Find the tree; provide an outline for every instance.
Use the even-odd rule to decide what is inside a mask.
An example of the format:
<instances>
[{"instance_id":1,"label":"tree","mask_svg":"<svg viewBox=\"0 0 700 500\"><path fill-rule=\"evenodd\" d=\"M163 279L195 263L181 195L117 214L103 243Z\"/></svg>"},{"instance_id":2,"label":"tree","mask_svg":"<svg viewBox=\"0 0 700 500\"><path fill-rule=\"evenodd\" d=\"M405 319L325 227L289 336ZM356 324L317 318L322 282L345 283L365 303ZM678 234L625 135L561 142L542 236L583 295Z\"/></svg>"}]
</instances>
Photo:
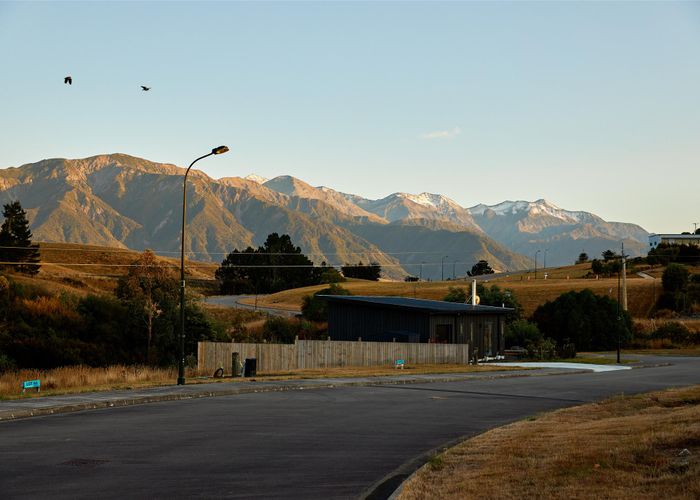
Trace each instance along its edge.
<instances>
[{"instance_id":1,"label":"tree","mask_svg":"<svg viewBox=\"0 0 700 500\"><path fill-rule=\"evenodd\" d=\"M553 339L561 346L572 342L577 350L602 350L613 349L617 347L618 339L623 343L630 339L632 325L631 318L627 311L622 310L617 302L605 296L596 295L589 288L581 291L572 291L561 295L553 301L549 301L537 308L532 317L545 337L549 337Z\"/></svg>"},{"instance_id":2,"label":"tree","mask_svg":"<svg viewBox=\"0 0 700 500\"><path fill-rule=\"evenodd\" d=\"M672 263L667 266L662 275L662 284L664 291L673 293L684 291L688 284L690 275L686 266L679 264Z\"/></svg>"},{"instance_id":3,"label":"tree","mask_svg":"<svg viewBox=\"0 0 700 500\"><path fill-rule=\"evenodd\" d=\"M458 303L466 303L468 297L467 293L464 288L460 287L449 287L447 295L442 299L444 301Z\"/></svg>"},{"instance_id":4,"label":"tree","mask_svg":"<svg viewBox=\"0 0 700 500\"><path fill-rule=\"evenodd\" d=\"M609 249L601 253L604 261L607 262L617 258L617 254L613 251Z\"/></svg>"},{"instance_id":5,"label":"tree","mask_svg":"<svg viewBox=\"0 0 700 500\"><path fill-rule=\"evenodd\" d=\"M19 201L15 201L3 206L4 221L0 229L0 262L17 262L21 264L11 266L18 271L27 274L36 275L39 271L40 256L38 246L31 243L32 235L26 215Z\"/></svg>"},{"instance_id":6,"label":"tree","mask_svg":"<svg viewBox=\"0 0 700 500\"><path fill-rule=\"evenodd\" d=\"M476 276L488 274L493 274L494 270L490 266L486 260L479 260L472 268L470 272L468 270L467 274L470 276Z\"/></svg>"},{"instance_id":7,"label":"tree","mask_svg":"<svg viewBox=\"0 0 700 500\"><path fill-rule=\"evenodd\" d=\"M477 286L477 294L480 300L480 305L487 305L497 307L504 307L514 309L513 313L507 315L506 319L506 323L510 323L520 318L522 313L522 307L515 294L512 289L502 289L496 285L489 287L479 283Z\"/></svg>"},{"instance_id":8,"label":"tree","mask_svg":"<svg viewBox=\"0 0 700 500\"><path fill-rule=\"evenodd\" d=\"M575 263L576 264L580 264L585 263L589 261L589 257L586 252L582 252L578 257Z\"/></svg>"},{"instance_id":9,"label":"tree","mask_svg":"<svg viewBox=\"0 0 700 500\"><path fill-rule=\"evenodd\" d=\"M219 281L222 293L226 294L249 293L274 293L282 290L318 284L321 282L321 274L331 268L322 268L314 267L312 262L302 253L300 247L294 246L289 235L275 233L271 233L267 238L264 244L256 249L249 247L241 252L235 249L223 260L215 275Z\"/></svg>"},{"instance_id":10,"label":"tree","mask_svg":"<svg viewBox=\"0 0 700 500\"><path fill-rule=\"evenodd\" d=\"M304 297L301 309L302 315L304 318L310 321L328 321L328 309L327 300L319 297L321 295L339 295L344 296L351 295L350 291L333 282L329 287L317 292L312 295L308 295Z\"/></svg>"},{"instance_id":11,"label":"tree","mask_svg":"<svg viewBox=\"0 0 700 500\"><path fill-rule=\"evenodd\" d=\"M527 348L529 344L537 344L545 339L536 324L523 320L515 320L506 327L505 336L506 347L512 347L517 346Z\"/></svg>"},{"instance_id":12,"label":"tree","mask_svg":"<svg viewBox=\"0 0 700 500\"><path fill-rule=\"evenodd\" d=\"M154 322L167 310L174 312L178 298L178 284L171 270L156 258L155 254L150 250L145 250L130 268L128 274L119 280L117 290L117 296L128 305L134 317L142 320L146 329L146 360L151 364L154 360L153 344Z\"/></svg>"},{"instance_id":13,"label":"tree","mask_svg":"<svg viewBox=\"0 0 700 500\"><path fill-rule=\"evenodd\" d=\"M361 260L357 265L346 265L341 267L341 271L346 278L365 279L365 280L378 281L381 275L381 268L380 264L376 262L372 262L367 265L363 264Z\"/></svg>"}]
</instances>

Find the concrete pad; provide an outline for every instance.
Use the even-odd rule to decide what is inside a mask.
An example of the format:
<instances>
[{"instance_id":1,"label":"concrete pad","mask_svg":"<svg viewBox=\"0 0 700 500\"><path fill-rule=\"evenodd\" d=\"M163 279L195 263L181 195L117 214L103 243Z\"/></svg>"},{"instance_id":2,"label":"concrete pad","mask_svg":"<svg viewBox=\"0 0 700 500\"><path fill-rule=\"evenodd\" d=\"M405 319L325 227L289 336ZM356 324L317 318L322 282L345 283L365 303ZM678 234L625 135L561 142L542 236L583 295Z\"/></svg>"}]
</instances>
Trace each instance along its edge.
<instances>
[{"instance_id":1,"label":"concrete pad","mask_svg":"<svg viewBox=\"0 0 700 500\"><path fill-rule=\"evenodd\" d=\"M606 372L624 370L628 370L633 368L629 366L613 365L603 365L584 363L552 362L495 362L493 363L488 363L489 365L500 366L511 366L535 368L545 368L583 370L589 370L595 372Z\"/></svg>"}]
</instances>

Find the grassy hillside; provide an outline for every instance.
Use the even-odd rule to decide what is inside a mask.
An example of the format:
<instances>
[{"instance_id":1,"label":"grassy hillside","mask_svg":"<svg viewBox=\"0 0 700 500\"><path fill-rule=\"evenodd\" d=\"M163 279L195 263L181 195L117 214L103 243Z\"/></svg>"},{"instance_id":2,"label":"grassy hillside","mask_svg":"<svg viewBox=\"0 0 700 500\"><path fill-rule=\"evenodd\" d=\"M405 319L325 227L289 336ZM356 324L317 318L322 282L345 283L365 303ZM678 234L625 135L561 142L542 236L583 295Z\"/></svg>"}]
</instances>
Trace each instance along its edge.
<instances>
[{"instance_id":1,"label":"grassy hillside","mask_svg":"<svg viewBox=\"0 0 700 500\"><path fill-rule=\"evenodd\" d=\"M41 270L35 277L12 273L13 279L18 282L39 285L48 290L57 293L64 291L71 292L81 296L90 293L102 293L114 291L119 277L127 273L131 265L138 257L140 252L122 248L60 243L39 243L41 259ZM213 280L217 264L188 261L186 265L188 279L192 280L193 284ZM174 257L158 257L161 261L172 267L174 272L179 271L179 256Z\"/></svg>"},{"instance_id":2,"label":"grassy hillside","mask_svg":"<svg viewBox=\"0 0 700 500\"><path fill-rule=\"evenodd\" d=\"M590 270L590 264L581 265L547 270L548 278L543 280L543 273L539 272L536 280L533 273L518 273L510 276L493 278L483 283L487 285L497 285L503 288L512 289L523 307L524 316L529 316L541 304L555 299L563 293L574 290L578 291L587 288L600 295L607 295L617 299L617 278L583 278ZM454 286L470 288L470 281L445 281L412 283L398 282L374 282L355 280L341 284L355 295L401 296L440 300L447 294L449 287ZM635 274L629 274L627 280L629 309L633 317L646 317L654 304L654 288L656 285L656 294L660 293L660 281L641 278ZM284 291L258 299L259 305L299 311L303 297L322 289L324 285Z\"/></svg>"}]
</instances>

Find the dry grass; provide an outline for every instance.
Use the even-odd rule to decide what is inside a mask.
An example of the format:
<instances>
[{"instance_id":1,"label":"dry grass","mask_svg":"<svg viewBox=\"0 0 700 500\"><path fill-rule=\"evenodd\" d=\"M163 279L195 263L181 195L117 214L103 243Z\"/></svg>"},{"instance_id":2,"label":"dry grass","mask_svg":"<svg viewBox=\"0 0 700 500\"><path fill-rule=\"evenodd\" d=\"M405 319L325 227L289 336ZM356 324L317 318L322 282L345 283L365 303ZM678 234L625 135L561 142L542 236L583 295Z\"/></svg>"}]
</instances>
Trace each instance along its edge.
<instances>
[{"instance_id":1,"label":"dry grass","mask_svg":"<svg viewBox=\"0 0 700 500\"><path fill-rule=\"evenodd\" d=\"M399 498L406 500L416 499L523 498L584 499L594 498L655 499L664 498L693 499L700 498L700 386L637 396L614 398L601 403L560 410L493 430L469 440L436 457L409 480Z\"/></svg>"},{"instance_id":2,"label":"dry grass","mask_svg":"<svg viewBox=\"0 0 700 500\"><path fill-rule=\"evenodd\" d=\"M531 278L528 282L526 273L509 277L490 280L485 285L497 285L502 288L512 289L523 307L523 312L526 317L530 316L539 305L555 299L563 293L574 290L578 291L588 288L597 294L617 298L617 278L588 279L576 278L553 278L545 280L538 274L538 279ZM449 287L455 286L469 289L471 283L460 281L407 283L403 282L378 282L357 280L340 284L354 295L371 295L412 297L436 300L440 300L447 294ZM628 288L628 303L631 314L636 317L646 317L653 306L653 280L647 280L631 275L627 280ZM300 310L303 297L327 287L327 285L314 286L288 290L258 298L258 305L296 311ZM252 304L252 300L243 301Z\"/></svg>"},{"instance_id":3,"label":"dry grass","mask_svg":"<svg viewBox=\"0 0 700 500\"><path fill-rule=\"evenodd\" d=\"M104 368L95 368L84 366L74 366L45 370L22 370L0 374L0 399L7 399L122 389L126 389L173 385L177 377L177 368L168 369L140 366L126 366L116 365ZM430 365L409 366L402 370L389 366L310 369L258 374L255 379L231 378L212 379L210 373L198 373L194 370L189 370L186 374L188 385L215 382L247 382L253 380L278 381L301 379L346 378L375 377L392 375L445 374L521 370L517 367L508 367L436 364ZM29 390L23 395L21 389L22 381L41 379L41 392Z\"/></svg>"},{"instance_id":4,"label":"dry grass","mask_svg":"<svg viewBox=\"0 0 700 500\"><path fill-rule=\"evenodd\" d=\"M138 258L140 252L128 249L63 243L40 243L41 267L39 274L33 277L12 273L13 279L21 283L41 286L51 293L69 292L81 296L91 293L96 294L113 292L116 287L117 279L128 272L128 265ZM218 263L189 262L186 267L189 279L200 280L213 280ZM167 264L175 270L179 269L179 258L158 257L158 260Z\"/></svg>"},{"instance_id":5,"label":"dry grass","mask_svg":"<svg viewBox=\"0 0 700 500\"><path fill-rule=\"evenodd\" d=\"M689 331L700 335L700 319L692 318L666 318L660 319L637 319L633 322L636 329L643 332L650 333L656 330L667 323L680 323L687 327Z\"/></svg>"},{"instance_id":6,"label":"dry grass","mask_svg":"<svg viewBox=\"0 0 700 500\"><path fill-rule=\"evenodd\" d=\"M28 390L25 397L119 389L164 385L173 384L177 377L177 370L140 366L128 366L116 365L103 368L96 368L84 366L71 366L45 370L24 369L0 374L0 398L16 398L22 396L21 385L23 381L41 379L41 391L37 393L36 390Z\"/></svg>"}]
</instances>

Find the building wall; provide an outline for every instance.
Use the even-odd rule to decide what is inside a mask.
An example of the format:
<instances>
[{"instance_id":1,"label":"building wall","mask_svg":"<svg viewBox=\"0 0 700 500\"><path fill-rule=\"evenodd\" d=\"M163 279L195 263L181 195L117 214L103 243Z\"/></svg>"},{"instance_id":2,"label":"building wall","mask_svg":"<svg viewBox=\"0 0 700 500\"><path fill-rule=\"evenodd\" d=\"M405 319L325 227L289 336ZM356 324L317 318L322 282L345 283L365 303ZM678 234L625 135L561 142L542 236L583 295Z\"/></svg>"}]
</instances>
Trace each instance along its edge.
<instances>
[{"instance_id":1,"label":"building wall","mask_svg":"<svg viewBox=\"0 0 700 500\"><path fill-rule=\"evenodd\" d=\"M356 304L329 302L329 337L335 340L344 340L383 341L412 342L441 342L453 344L470 344L473 354L475 349L478 357L493 356L504 351L505 345L504 336L505 320L502 314L432 314L401 309L373 307ZM443 336L448 328L450 336Z\"/></svg>"},{"instance_id":2,"label":"building wall","mask_svg":"<svg viewBox=\"0 0 700 500\"><path fill-rule=\"evenodd\" d=\"M650 249L658 247L661 243L682 245L683 244L700 246L700 235L691 235L669 234L653 234L649 236L649 243Z\"/></svg>"},{"instance_id":3,"label":"building wall","mask_svg":"<svg viewBox=\"0 0 700 500\"><path fill-rule=\"evenodd\" d=\"M329 302L329 336L336 340L356 340L360 338L369 341L390 341L394 340L402 342L427 342L430 337L429 322L429 315L426 313L396 309L371 307L356 304Z\"/></svg>"}]
</instances>

